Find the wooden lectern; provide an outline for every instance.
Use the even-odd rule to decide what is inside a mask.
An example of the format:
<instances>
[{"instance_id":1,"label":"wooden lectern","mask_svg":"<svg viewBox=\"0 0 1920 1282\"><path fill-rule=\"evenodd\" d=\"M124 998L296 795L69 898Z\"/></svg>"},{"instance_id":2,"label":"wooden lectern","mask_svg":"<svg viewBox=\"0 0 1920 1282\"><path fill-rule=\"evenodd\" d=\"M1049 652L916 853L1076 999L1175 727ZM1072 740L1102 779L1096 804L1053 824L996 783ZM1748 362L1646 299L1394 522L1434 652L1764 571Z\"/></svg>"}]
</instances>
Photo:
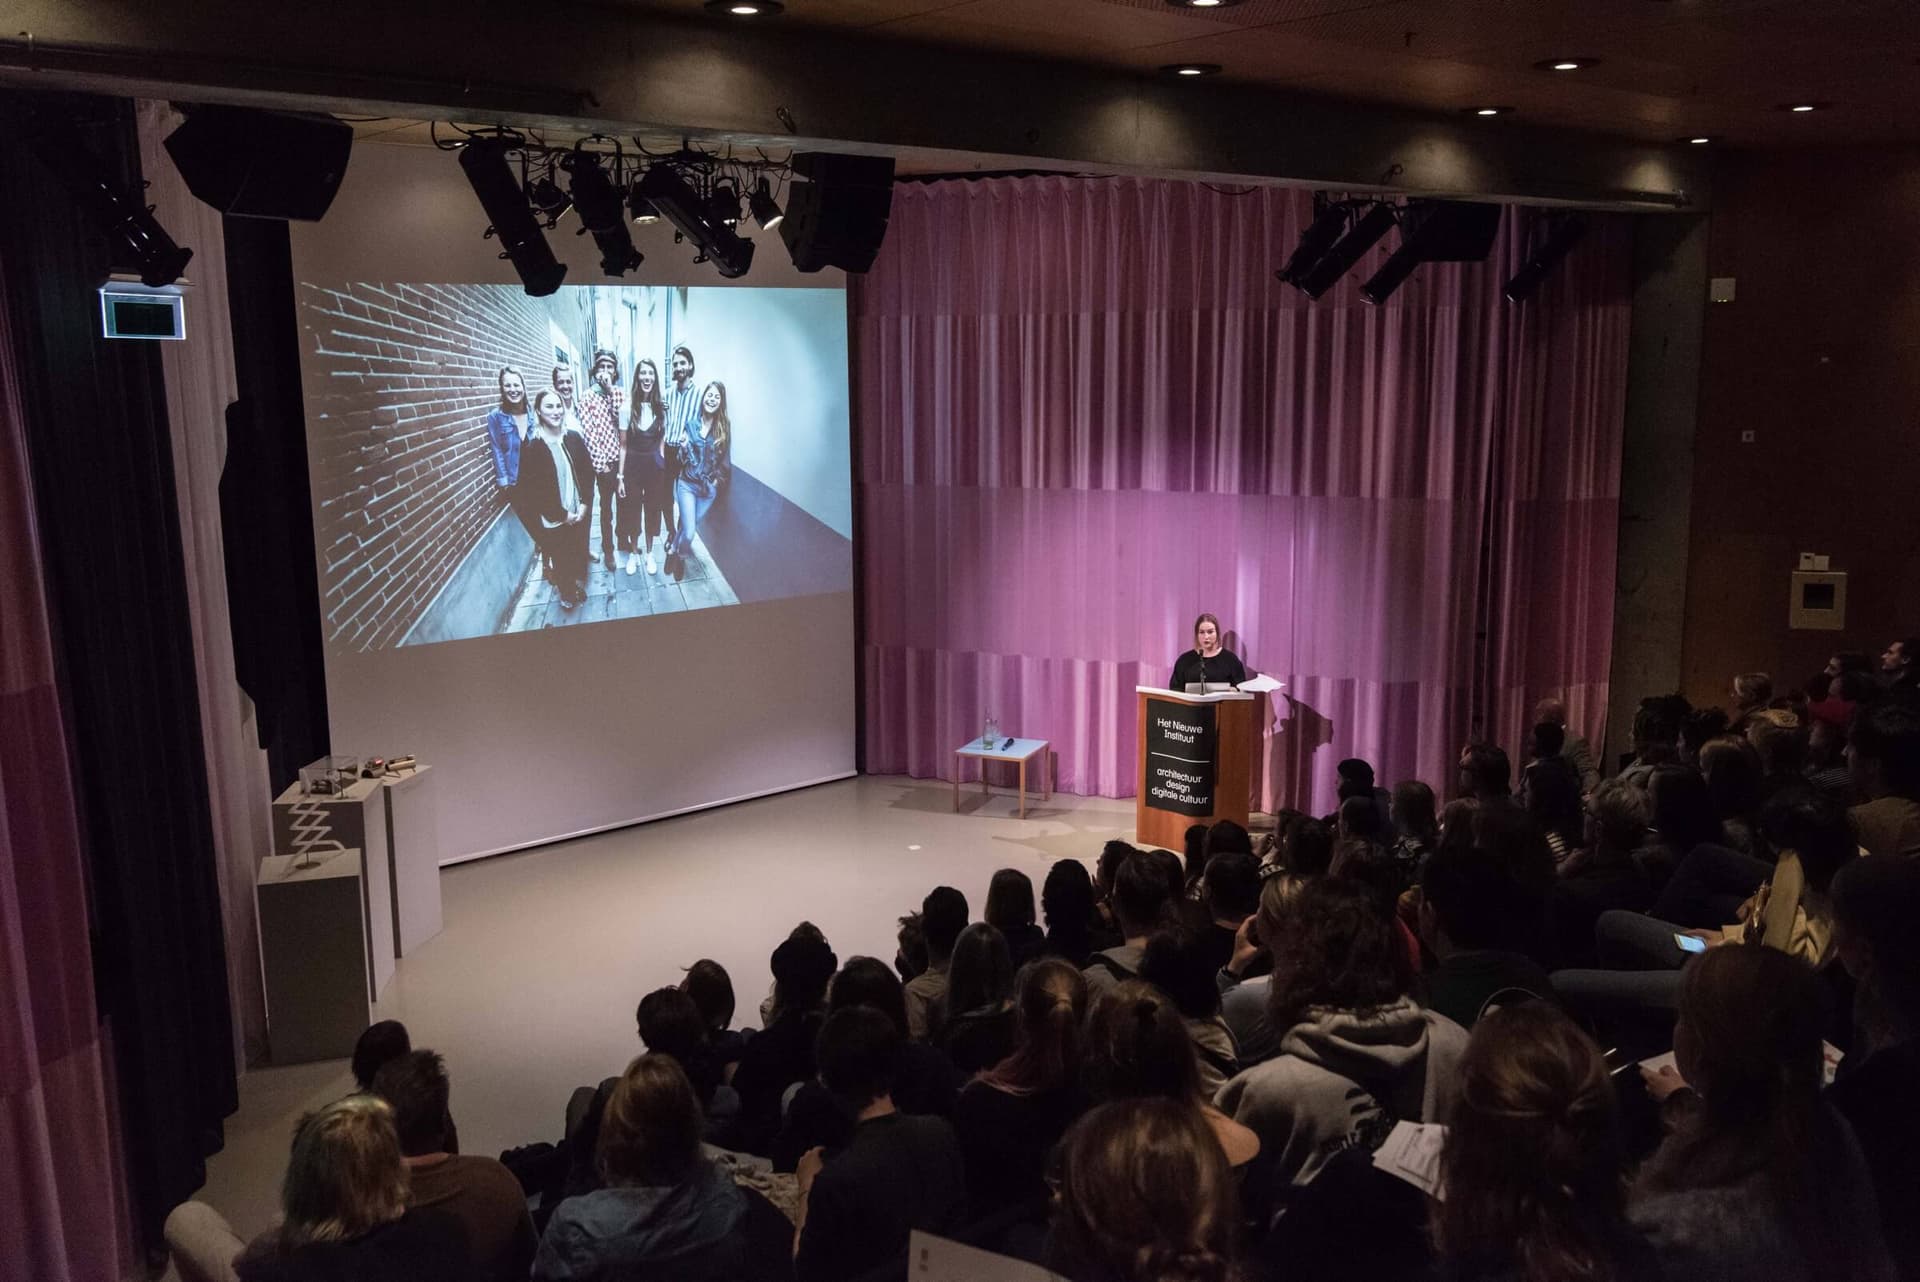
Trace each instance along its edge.
<instances>
[{"instance_id":1,"label":"wooden lectern","mask_svg":"<svg viewBox=\"0 0 1920 1282\"><path fill-rule=\"evenodd\" d=\"M1257 695L1236 691L1192 696L1162 688L1137 686L1139 762L1137 772L1136 843L1181 852L1187 827L1229 819L1245 827L1248 822L1254 735L1253 716Z\"/></svg>"}]
</instances>

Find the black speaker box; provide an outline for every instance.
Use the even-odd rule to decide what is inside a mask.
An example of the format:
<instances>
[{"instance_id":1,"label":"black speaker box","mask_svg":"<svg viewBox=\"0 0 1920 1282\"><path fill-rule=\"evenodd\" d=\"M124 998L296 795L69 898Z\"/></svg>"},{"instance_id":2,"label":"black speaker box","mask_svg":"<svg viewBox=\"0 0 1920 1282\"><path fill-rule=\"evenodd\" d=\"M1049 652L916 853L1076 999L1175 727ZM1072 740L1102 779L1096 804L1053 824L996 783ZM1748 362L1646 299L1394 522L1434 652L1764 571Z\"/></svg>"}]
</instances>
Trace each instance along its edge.
<instances>
[{"instance_id":1,"label":"black speaker box","mask_svg":"<svg viewBox=\"0 0 1920 1282\"><path fill-rule=\"evenodd\" d=\"M1492 203L1433 200L1423 200L1408 203L1403 243L1410 247L1422 262L1472 262L1484 260L1488 255L1498 231L1502 207Z\"/></svg>"},{"instance_id":2,"label":"black speaker box","mask_svg":"<svg viewBox=\"0 0 1920 1282\"><path fill-rule=\"evenodd\" d=\"M890 216L894 163L892 159L820 153L797 153L792 157L793 179L788 188L785 216L778 227L796 268L810 273L831 266L857 273L869 270L884 238Z\"/></svg>"},{"instance_id":3,"label":"black speaker box","mask_svg":"<svg viewBox=\"0 0 1920 1282\"><path fill-rule=\"evenodd\" d=\"M314 222L323 216L334 198L345 171L353 139L351 126L327 115L217 106L192 107L186 121L165 140L165 147L193 195L227 215Z\"/></svg>"}]
</instances>

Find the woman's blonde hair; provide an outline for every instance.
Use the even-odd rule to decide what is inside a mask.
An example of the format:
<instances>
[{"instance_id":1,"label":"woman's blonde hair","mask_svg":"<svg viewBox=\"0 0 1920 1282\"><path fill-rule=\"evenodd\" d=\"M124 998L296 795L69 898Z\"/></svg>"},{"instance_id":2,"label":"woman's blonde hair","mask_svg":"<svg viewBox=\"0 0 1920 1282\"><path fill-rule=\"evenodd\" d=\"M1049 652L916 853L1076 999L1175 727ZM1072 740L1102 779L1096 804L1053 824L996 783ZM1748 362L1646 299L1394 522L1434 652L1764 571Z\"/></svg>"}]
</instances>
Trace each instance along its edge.
<instances>
[{"instance_id":1,"label":"woman's blonde hair","mask_svg":"<svg viewBox=\"0 0 1920 1282\"><path fill-rule=\"evenodd\" d=\"M370 1095L352 1095L303 1117L295 1136L281 1192L285 1219L280 1234L280 1246L289 1250L309 1243L351 1240L402 1216L407 1208L408 1180L392 1115L385 1101Z\"/></svg>"}]
</instances>

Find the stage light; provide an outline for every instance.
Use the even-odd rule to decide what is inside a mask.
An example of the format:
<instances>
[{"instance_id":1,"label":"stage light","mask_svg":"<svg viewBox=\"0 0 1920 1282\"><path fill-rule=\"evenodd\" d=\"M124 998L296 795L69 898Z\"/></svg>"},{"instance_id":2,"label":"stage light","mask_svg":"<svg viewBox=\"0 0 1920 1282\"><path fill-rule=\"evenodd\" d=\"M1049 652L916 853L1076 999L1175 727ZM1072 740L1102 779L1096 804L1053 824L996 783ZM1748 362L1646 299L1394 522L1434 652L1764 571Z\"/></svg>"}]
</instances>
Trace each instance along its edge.
<instances>
[{"instance_id":1,"label":"stage light","mask_svg":"<svg viewBox=\"0 0 1920 1282\"><path fill-rule=\"evenodd\" d=\"M1369 304L1380 305L1409 278L1422 261L1416 252L1405 241L1391 254L1383 265L1359 289L1360 297Z\"/></svg>"},{"instance_id":2,"label":"stage light","mask_svg":"<svg viewBox=\"0 0 1920 1282\"><path fill-rule=\"evenodd\" d=\"M1591 57L1566 57L1540 61L1533 64L1536 69L1558 72L1567 72L1589 68L1598 64L1600 59Z\"/></svg>"},{"instance_id":3,"label":"stage light","mask_svg":"<svg viewBox=\"0 0 1920 1282\"><path fill-rule=\"evenodd\" d=\"M1351 215L1350 207L1345 202L1333 202L1324 207L1305 231L1298 245L1282 268L1275 273L1278 280L1296 287L1346 229Z\"/></svg>"},{"instance_id":4,"label":"stage light","mask_svg":"<svg viewBox=\"0 0 1920 1282\"><path fill-rule=\"evenodd\" d=\"M784 220L784 213L773 198L769 181L762 177L749 199L749 208L754 218L762 230L772 231Z\"/></svg>"},{"instance_id":5,"label":"stage light","mask_svg":"<svg viewBox=\"0 0 1920 1282\"><path fill-rule=\"evenodd\" d=\"M696 262L711 261L721 276L731 279L744 275L750 268L754 251L753 243L740 237L730 228L713 218L707 203L671 165L655 164L648 168L634 190L634 200L645 200L660 215L670 221L685 238L693 243L697 251Z\"/></svg>"},{"instance_id":6,"label":"stage light","mask_svg":"<svg viewBox=\"0 0 1920 1282\"><path fill-rule=\"evenodd\" d=\"M1707 145L1713 140L1709 137L1705 136L1695 136L1686 139L1685 141L1692 145Z\"/></svg>"},{"instance_id":7,"label":"stage light","mask_svg":"<svg viewBox=\"0 0 1920 1282\"><path fill-rule=\"evenodd\" d=\"M529 184L527 191L529 203L545 220L545 226L551 230L572 206L572 201L550 176L544 176Z\"/></svg>"},{"instance_id":8,"label":"stage light","mask_svg":"<svg viewBox=\"0 0 1920 1282\"><path fill-rule=\"evenodd\" d=\"M491 224L484 235L499 238L504 250L500 256L511 261L528 295L536 297L552 295L565 277L566 267L556 261L509 161L507 155L519 145L517 139L500 136L478 136L460 148L460 164Z\"/></svg>"},{"instance_id":9,"label":"stage light","mask_svg":"<svg viewBox=\"0 0 1920 1282\"><path fill-rule=\"evenodd\" d=\"M1383 203L1375 205L1326 252L1296 286L1309 297L1317 300L1355 265L1363 255L1396 225L1397 217L1393 206Z\"/></svg>"},{"instance_id":10,"label":"stage light","mask_svg":"<svg viewBox=\"0 0 1920 1282\"><path fill-rule=\"evenodd\" d=\"M152 209L139 200L136 191L119 182L103 160L91 151L71 123L37 111L28 117L28 142L33 151L55 174L82 210L105 231L111 244L111 269L123 269L138 276L143 285L156 288L174 283L183 273L194 251L180 247L154 218ZM99 277L103 283L112 270L102 270Z\"/></svg>"},{"instance_id":11,"label":"stage light","mask_svg":"<svg viewBox=\"0 0 1920 1282\"><path fill-rule=\"evenodd\" d=\"M723 182L716 184L708 198L709 210L715 220L729 227L737 227L741 217L741 203L738 193L732 185Z\"/></svg>"},{"instance_id":12,"label":"stage light","mask_svg":"<svg viewBox=\"0 0 1920 1282\"><path fill-rule=\"evenodd\" d=\"M647 225L659 221L659 215L650 202L640 195L637 183L628 193L628 212L631 219L636 224Z\"/></svg>"},{"instance_id":13,"label":"stage light","mask_svg":"<svg viewBox=\"0 0 1920 1282\"><path fill-rule=\"evenodd\" d=\"M783 12L785 5L778 0L707 0L704 6L707 12L737 17L772 16Z\"/></svg>"},{"instance_id":14,"label":"stage light","mask_svg":"<svg viewBox=\"0 0 1920 1282\"><path fill-rule=\"evenodd\" d=\"M1182 78L1196 78L1218 74L1222 69L1221 64L1203 63L1164 64L1159 70L1164 74Z\"/></svg>"},{"instance_id":15,"label":"stage light","mask_svg":"<svg viewBox=\"0 0 1920 1282\"><path fill-rule=\"evenodd\" d=\"M1586 233L1586 221L1575 214L1556 219L1545 239L1523 266L1506 284L1503 291L1509 301L1521 303L1536 292L1546 276Z\"/></svg>"},{"instance_id":16,"label":"stage light","mask_svg":"<svg viewBox=\"0 0 1920 1282\"><path fill-rule=\"evenodd\" d=\"M1822 102L1799 102L1801 103L1783 104L1776 109L1795 114L1806 114L1830 108L1833 104Z\"/></svg>"},{"instance_id":17,"label":"stage light","mask_svg":"<svg viewBox=\"0 0 1920 1282\"><path fill-rule=\"evenodd\" d=\"M597 156L577 149L560 162L569 175L572 200L582 224L582 231L592 235L601 252L601 268L607 275L620 276L642 264L643 256L634 246L623 215L623 201L601 166Z\"/></svg>"},{"instance_id":18,"label":"stage light","mask_svg":"<svg viewBox=\"0 0 1920 1282\"><path fill-rule=\"evenodd\" d=\"M1170 7L1190 9L1208 9L1233 7L1245 2L1245 0L1165 0Z\"/></svg>"},{"instance_id":19,"label":"stage light","mask_svg":"<svg viewBox=\"0 0 1920 1282\"><path fill-rule=\"evenodd\" d=\"M1515 109L1511 106L1501 105L1486 105L1488 106L1470 107L1461 109L1462 113L1482 118L1498 117L1513 113Z\"/></svg>"}]
</instances>

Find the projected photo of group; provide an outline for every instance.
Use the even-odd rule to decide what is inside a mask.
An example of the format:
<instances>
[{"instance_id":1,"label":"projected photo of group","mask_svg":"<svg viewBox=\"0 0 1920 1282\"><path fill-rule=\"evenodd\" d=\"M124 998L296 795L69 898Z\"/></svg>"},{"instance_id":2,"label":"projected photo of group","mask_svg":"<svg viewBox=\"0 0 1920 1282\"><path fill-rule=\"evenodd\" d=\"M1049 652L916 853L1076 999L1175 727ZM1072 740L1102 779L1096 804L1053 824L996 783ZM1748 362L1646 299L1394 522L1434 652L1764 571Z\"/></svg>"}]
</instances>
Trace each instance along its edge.
<instances>
[{"instance_id":1,"label":"projected photo of group","mask_svg":"<svg viewBox=\"0 0 1920 1282\"><path fill-rule=\"evenodd\" d=\"M851 506L845 293L837 289L616 286L567 287L538 300L506 285L396 283L302 284L299 292L303 370L323 614L332 647L358 651L611 621L851 589Z\"/></svg>"}]
</instances>

